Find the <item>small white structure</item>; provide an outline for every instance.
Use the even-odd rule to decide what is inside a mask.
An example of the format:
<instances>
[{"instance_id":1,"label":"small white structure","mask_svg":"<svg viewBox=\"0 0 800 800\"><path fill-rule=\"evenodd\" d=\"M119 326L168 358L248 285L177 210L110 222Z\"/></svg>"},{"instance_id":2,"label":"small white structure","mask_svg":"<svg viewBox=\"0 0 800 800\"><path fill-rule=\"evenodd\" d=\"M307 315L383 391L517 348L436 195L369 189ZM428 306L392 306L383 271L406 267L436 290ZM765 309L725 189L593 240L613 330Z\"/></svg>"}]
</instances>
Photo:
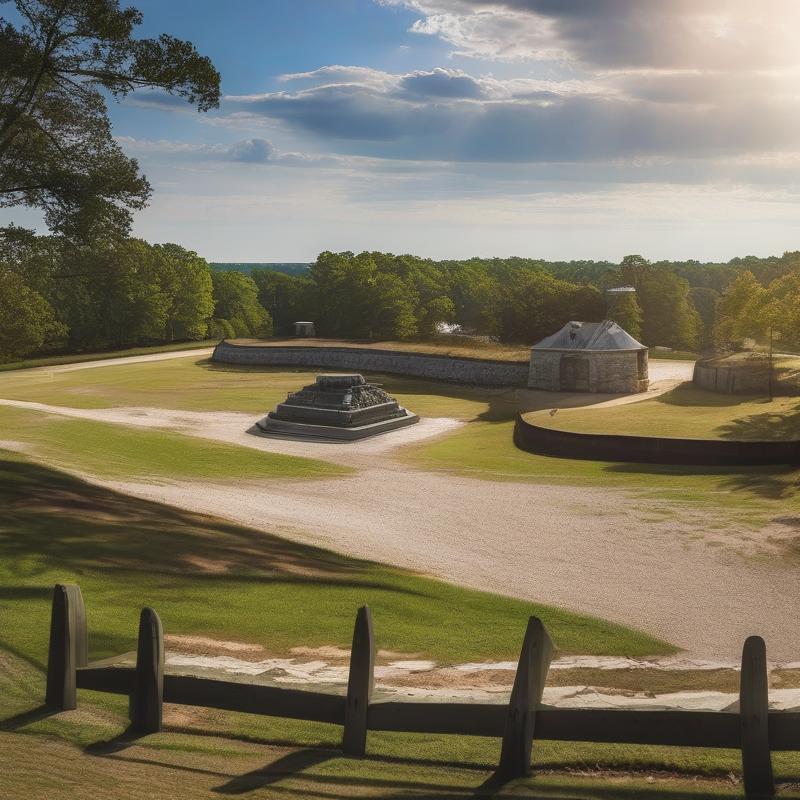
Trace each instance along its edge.
<instances>
[{"instance_id":1,"label":"small white structure","mask_svg":"<svg viewBox=\"0 0 800 800\"><path fill-rule=\"evenodd\" d=\"M599 323L571 321L558 332L534 345L531 354L528 388L567 392L634 393L646 391L648 387L648 349L610 319Z\"/></svg>"},{"instance_id":2,"label":"small white structure","mask_svg":"<svg viewBox=\"0 0 800 800\"><path fill-rule=\"evenodd\" d=\"M315 328L315 323L310 321L296 321L294 324L295 332L295 336L300 337L316 337Z\"/></svg>"}]
</instances>

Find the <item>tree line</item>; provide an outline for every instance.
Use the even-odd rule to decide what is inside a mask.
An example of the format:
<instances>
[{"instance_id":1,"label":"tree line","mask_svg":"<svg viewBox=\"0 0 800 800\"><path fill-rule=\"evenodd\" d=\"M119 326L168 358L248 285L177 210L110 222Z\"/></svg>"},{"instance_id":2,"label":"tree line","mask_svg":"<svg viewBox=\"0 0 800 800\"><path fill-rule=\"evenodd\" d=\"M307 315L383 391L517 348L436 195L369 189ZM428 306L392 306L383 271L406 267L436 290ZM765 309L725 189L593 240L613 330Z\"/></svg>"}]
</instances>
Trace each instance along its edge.
<instances>
[{"instance_id":1,"label":"tree line","mask_svg":"<svg viewBox=\"0 0 800 800\"><path fill-rule=\"evenodd\" d=\"M13 227L0 230L0 360L9 361L32 353L81 351L210 338L269 336L272 332L272 320L258 300L258 289L251 278L238 272L213 272L204 258L176 244L151 244L136 238L122 238L77 246L64 236L37 236L31 231Z\"/></svg>"},{"instance_id":2,"label":"tree line","mask_svg":"<svg viewBox=\"0 0 800 800\"><path fill-rule=\"evenodd\" d=\"M736 344L749 337L763 338L771 327L782 342L800 345L800 252L769 259L736 259L724 265L664 262L652 263L634 254L619 262L549 262L520 258L435 261L414 256L375 252L323 252L306 271L295 275L263 268L249 271L216 270L195 253L175 244L152 244L125 236L79 246L64 236L36 236L33 232L13 227L0 230L0 358L7 360L35 352L76 351L190 340L292 335L295 320L314 319L320 336L350 339L424 339L435 335L443 323L505 342L532 344L557 330L569 320L597 321L610 316L644 344L691 351ZM606 289L624 285L636 289L609 302Z\"/></svg>"}]
</instances>

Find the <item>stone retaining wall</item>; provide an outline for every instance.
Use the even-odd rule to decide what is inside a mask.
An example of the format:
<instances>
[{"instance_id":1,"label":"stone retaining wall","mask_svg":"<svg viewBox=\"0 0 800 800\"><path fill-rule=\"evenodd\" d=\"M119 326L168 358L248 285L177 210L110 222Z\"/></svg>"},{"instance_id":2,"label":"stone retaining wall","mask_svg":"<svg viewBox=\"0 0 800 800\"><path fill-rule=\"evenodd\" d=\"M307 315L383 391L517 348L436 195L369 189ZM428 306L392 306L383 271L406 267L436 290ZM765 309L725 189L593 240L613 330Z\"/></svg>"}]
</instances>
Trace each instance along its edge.
<instances>
[{"instance_id":1,"label":"stone retaining wall","mask_svg":"<svg viewBox=\"0 0 800 800\"><path fill-rule=\"evenodd\" d=\"M687 439L580 433L560 430L534 425L518 415L515 422L514 443L518 448L535 454L586 460L664 464L741 466L795 464L800 463L800 441L742 441Z\"/></svg>"},{"instance_id":2,"label":"stone retaining wall","mask_svg":"<svg viewBox=\"0 0 800 800\"><path fill-rule=\"evenodd\" d=\"M759 394L768 392L769 377L767 369L762 367L728 366L719 366L698 361L694 368L693 382L701 388L711 391L730 394Z\"/></svg>"},{"instance_id":3,"label":"stone retaining wall","mask_svg":"<svg viewBox=\"0 0 800 800\"><path fill-rule=\"evenodd\" d=\"M465 384L491 386L526 386L529 367L528 361L499 361L368 348L296 346L258 346L238 345L224 341L215 347L212 360L225 363L266 366L296 366L334 370L346 370L397 374Z\"/></svg>"}]
</instances>

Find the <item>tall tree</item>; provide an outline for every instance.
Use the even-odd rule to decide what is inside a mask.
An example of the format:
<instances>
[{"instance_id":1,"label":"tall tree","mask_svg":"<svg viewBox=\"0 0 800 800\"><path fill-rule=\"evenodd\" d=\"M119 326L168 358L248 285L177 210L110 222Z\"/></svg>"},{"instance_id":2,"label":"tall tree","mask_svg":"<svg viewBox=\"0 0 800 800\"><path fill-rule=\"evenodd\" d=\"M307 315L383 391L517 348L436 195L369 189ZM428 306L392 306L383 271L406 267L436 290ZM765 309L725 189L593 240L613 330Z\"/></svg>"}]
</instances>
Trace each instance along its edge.
<instances>
[{"instance_id":1,"label":"tall tree","mask_svg":"<svg viewBox=\"0 0 800 800\"><path fill-rule=\"evenodd\" d=\"M642 335L642 321L643 317L641 308L637 300L635 292L628 292L613 296L613 303L609 310L608 316L632 336L636 339L640 339Z\"/></svg>"},{"instance_id":2,"label":"tall tree","mask_svg":"<svg viewBox=\"0 0 800 800\"><path fill-rule=\"evenodd\" d=\"M223 272L213 272L212 277L215 304L214 315L217 320L227 320L236 336L240 337L259 336L267 336L272 334L272 320L269 314L258 301L258 288L251 278L238 271L227 271Z\"/></svg>"},{"instance_id":3,"label":"tall tree","mask_svg":"<svg viewBox=\"0 0 800 800\"><path fill-rule=\"evenodd\" d=\"M151 190L136 161L126 157L112 136L103 92L119 98L139 88L156 89L184 98L203 112L219 105L219 75L208 58L199 55L192 44L164 34L155 39L134 39L134 29L142 23L142 14L134 7L120 8L119 0L12 0L23 23L18 27L0 16L0 207L23 205L42 209L49 228L81 241L128 231L131 211L144 206Z\"/></svg>"},{"instance_id":4,"label":"tall tree","mask_svg":"<svg viewBox=\"0 0 800 800\"><path fill-rule=\"evenodd\" d=\"M0 264L0 362L7 361L22 357L39 349L46 344L53 344L66 335L66 328L57 321L52 308L43 297L28 286L20 275Z\"/></svg>"}]
</instances>

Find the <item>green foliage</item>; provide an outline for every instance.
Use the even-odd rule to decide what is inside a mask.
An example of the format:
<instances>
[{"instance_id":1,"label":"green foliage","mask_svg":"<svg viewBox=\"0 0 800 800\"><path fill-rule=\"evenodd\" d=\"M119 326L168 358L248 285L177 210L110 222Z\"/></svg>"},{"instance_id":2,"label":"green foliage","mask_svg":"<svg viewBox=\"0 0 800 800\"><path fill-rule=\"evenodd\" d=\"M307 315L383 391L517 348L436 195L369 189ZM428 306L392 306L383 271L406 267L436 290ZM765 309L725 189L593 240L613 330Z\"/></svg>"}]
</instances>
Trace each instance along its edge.
<instances>
[{"instance_id":1,"label":"green foliage","mask_svg":"<svg viewBox=\"0 0 800 800\"><path fill-rule=\"evenodd\" d=\"M269 314L259 302L257 285L250 277L238 272L212 272L215 320L227 320L236 337L267 336L272 335L272 320Z\"/></svg>"},{"instance_id":2,"label":"green foliage","mask_svg":"<svg viewBox=\"0 0 800 800\"><path fill-rule=\"evenodd\" d=\"M740 342L745 338L757 336L763 332L763 325L756 312L763 302L765 290L750 271L746 271L737 277L719 302L717 310L717 318L714 330L714 340L719 345L728 345Z\"/></svg>"},{"instance_id":3,"label":"green foliage","mask_svg":"<svg viewBox=\"0 0 800 800\"><path fill-rule=\"evenodd\" d=\"M609 310L609 317L619 324L622 328L635 338L638 339L642 336L642 321L643 317L641 308L637 300L635 293L626 293L613 296L613 304Z\"/></svg>"},{"instance_id":4,"label":"green foliage","mask_svg":"<svg viewBox=\"0 0 800 800\"><path fill-rule=\"evenodd\" d=\"M131 209L143 208L151 191L135 160L126 157L112 135L105 99L108 93L118 99L139 88L156 88L186 99L203 111L216 107L219 99L219 75L209 60L198 54L191 43L163 34L156 39L134 39L134 31L142 22L142 15L134 7L120 8L118 0L15 0L19 27L0 17L0 207L25 205L42 209L49 227L83 243L128 231Z\"/></svg>"},{"instance_id":5,"label":"green foliage","mask_svg":"<svg viewBox=\"0 0 800 800\"><path fill-rule=\"evenodd\" d=\"M4 263L35 291L45 298L69 332L68 345L73 350L107 347L121 347L144 343L202 339L207 335L208 321L213 312L211 272L207 263L195 253L173 244L151 246L142 240L118 238L77 247L63 237L38 237L18 227L0 231L0 263ZM43 345L52 343L46 338Z\"/></svg>"},{"instance_id":6,"label":"green foliage","mask_svg":"<svg viewBox=\"0 0 800 800\"><path fill-rule=\"evenodd\" d=\"M22 277L4 266L0 265L0 362L17 359L65 336L67 330L56 319L53 309L45 299L26 284Z\"/></svg>"},{"instance_id":7,"label":"green foliage","mask_svg":"<svg viewBox=\"0 0 800 800\"><path fill-rule=\"evenodd\" d=\"M620 265L619 276L622 282L633 286L637 291L637 300L641 307L643 319L641 333L642 341L649 346L665 346L680 350L695 350L701 328L701 320L690 299L688 282L666 267L653 265L638 254L624 257Z\"/></svg>"}]
</instances>

